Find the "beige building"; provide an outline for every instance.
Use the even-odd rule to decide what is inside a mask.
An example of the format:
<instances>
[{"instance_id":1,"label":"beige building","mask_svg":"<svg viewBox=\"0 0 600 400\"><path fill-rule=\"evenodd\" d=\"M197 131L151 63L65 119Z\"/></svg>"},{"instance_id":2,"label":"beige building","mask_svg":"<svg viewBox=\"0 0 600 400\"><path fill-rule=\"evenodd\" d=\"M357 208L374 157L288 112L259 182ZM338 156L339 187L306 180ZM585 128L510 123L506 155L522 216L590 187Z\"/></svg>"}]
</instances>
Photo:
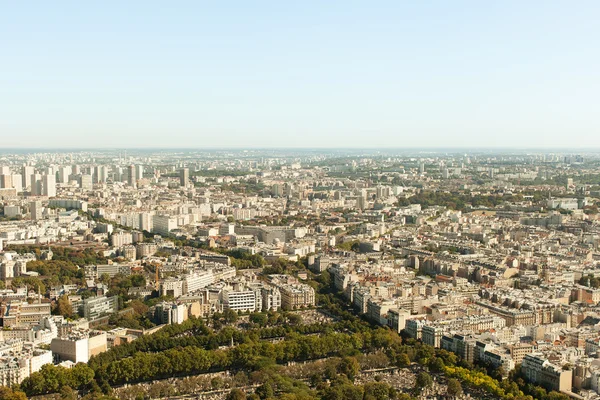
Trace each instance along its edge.
<instances>
[{"instance_id":1,"label":"beige building","mask_svg":"<svg viewBox=\"0 0 600 400\"><path fill-rule=\"evenodd\" d=\"M286 285L282 285L278 287L281 294L281 305L283 309L291 310L306 306L315 306L315 294L314 290L311 286L304 284L288 284Z\"/></svg>"},{"instance_id":2,"label":"beige building","mask_svg":"<svg viewBox=\"0 0 600 400\"><path fill-rule=\"evenodd\" d=\"M522 371L530 382L541 385L556 391L571 391L572 387L572 370L565 370L558 366L551 363L540 353L525 354L522 364Z\"/></svg>"},{"instance_id":3,"label":"beige building","mask_svg":"<svg viewBox=\"0 0 600 400\"><path fill-rule=\"evenodd\" d=\"M29 304L25 302L17 301L13 301L2 305L1 309L2 315L2 323L4 327L27 327L39 324L43 317L50 316L51 312L51 307L49 303L37 303Z\"/></svg>"},{"instance_id":4,"label":"beige building","mask_svg":"<svg viewBox=\"0 0 600 400\"><path fill-rule=\"evenodd\" d=\"M90 331L83 330L79 331L75 331L68 335L58 338L53 339L51 343L51 351L58 356L62 361L69 360L75 363L82 362L87 363L90 357L101 353L107 350L107 333L99 331Z\"/></svg>"}]
</instances>

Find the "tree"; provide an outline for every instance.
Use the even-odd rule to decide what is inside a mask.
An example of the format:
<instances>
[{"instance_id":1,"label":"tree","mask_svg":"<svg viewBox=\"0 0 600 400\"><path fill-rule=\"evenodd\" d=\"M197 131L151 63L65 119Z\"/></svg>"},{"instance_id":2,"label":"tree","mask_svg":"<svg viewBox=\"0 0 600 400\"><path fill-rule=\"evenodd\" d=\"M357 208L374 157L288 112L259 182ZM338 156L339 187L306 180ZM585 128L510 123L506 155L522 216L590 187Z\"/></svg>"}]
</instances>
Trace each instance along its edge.
<instances>
[{"instance_id":1,"label":"tree","mask_svg":"<svg viewBox=\"0 0 600 400\"><path fill-rule=\"evenodd\" d=\"M433 382L432 377L426 372L421 372L417 375L416 382L416 387L419 388L423 388L431 386Z\"/></svg>"},{"instance_id":2,"label":"tree","mask_svg":"<svg viewBox=\"0 0 600 400\"><path fill-rule=\"evenodd\" d=\"M141 301L136 299L132 300L129 304L130 307L134 309L135 313L139 315L146 315L149 309L149 307Z\"/></svg>"},{"instance_id":3,"label":"tree","mask_svg":"<svg viewBox=\"0 0 600 400\"><path fill-rule=\"evenodd\" d=\"M437 357L434 357L436 358L431 359L430 366L431 369L436 372L441 372L443 371L445 366L444 362L441 358Z\"/></svg>"},{"instance_id":4,"label":"tree","mask_svg":"<svg viewBox=\"0 0 600 400\"><path fill-rule=\"evenodd\" d=\"M60 399L63 400L77 400L77 393L69 386L63 386L60 391Z\"/></svg>"},{"instance_id":5,"label":"tree","mask_svg":"<svg viewBox=\"0 0 600 400\"><path fill-rule=\"evenodd\" d=\"M364 385L364 400L386 400L390 399L390 390L391 388L389 384L378 382L369 382Z\"/></svg>"},{"instance_id":6,"label":"tree","mask_svg":"<svg viewBox=\"0 0 600 400\"><path fill-rule=\"evenodd\" d=\"M69 318L73 316L73 309L67 295L61 295L57 301L56 312L60 315L65 316L63 317Z\"/></svg>"},{"instance_id":7,"label":"tree","mask_svg":"<svg viewBox=\"0 0 600 400\"><path fill-rule=\"evenodd\" d=\"M250 321L262 327L262 326L266 326L268 322L268 317L266 314L262 313L252 313L249 318Z\"/></svg>"},{"instance_id":8,"label":"tree","mask_svg":"<svg viewBox=\"0 0 600 400\"><path fill-rule=\"evenodd\" d=\"M267 399L273 397L274 393L272 386L269 382L266 382L257 388L255 392L262 400Z\"/></svg>"},{"instance_id":9,"label":"tree","mask_svg":"<svg viewBox=\"0 0 600 400\"><path fill-rule=\"evenodd\" d=\"M401 353L398 357L397 365L400 367L407 367L411 365L411 361L407 354L405 353Z\"/></svg>"},{"instance_id":10,"label":"tree","mask_svg":"<svg viewBox=\"0 0 600 400\"><path fill-rule=\"evenodd\" d=\"M350 380L354 380L354 379L360 370L360 365L355 357L344 357L341 362L338 368L339 372L347 376Z\"/></svg>"},{"instance_id":11,"label":"tree","mask_svg":"<svg viewBox=\"0 0 600 400\"><path fill-rule=\"evenodd\" d=\"M447 384L448 388L447 390L447 394L454 397L460 395L464 392L463 391L461 383L456 379L453 378L449 379Z\"/></svg>"},{"instance_id":12,"label":"tree","mask_svg":"<svg viewBox=\"0 0 600 400\"><path fill-rule=\"evenodd\" d=\"M216 389L220 389L223 387L224 383L222 378L218 377L215 377L211 379L211 387L216 390Z\"/></svg>"},{"instance_id":13,"label":"tree","mask_svg":"<svg viewBox=\"0 0 600 400\"><path fill-rule=\"evenodd\" d=\"M0 399L7 400L27 400L27 396L22 392L18 390L14 390L10 388L2 386L0 386Z\"/></svg>"},{"instance_id":14,"label":"tree","mask_svg":"<svg viewBox=\"0 0 600 400\"><path fill-rule=\"evenodd\" d=\"M234 323L237 321L238 317L237 313L234 310L228 309L226 310L225 310L223 314L224 318L227 323Z\"/></svg>"},{"instance_id":15,"label":"tree","mask_svg":"<svg viewBox=\"0 0 600 400\"><path fill-rule=\"evenodd\" d=\"M302 318L300 315L291 313L286 315L288 322L292 325L297 325L301 323L302 322Z\"/></svg>"},{"instance_id":16,"label":"tree","mask_svg":"<svg viewBox=\"0 0 600 400\"><path fill-rule=\"evenodd\" d=\"M132 275L131 278L131 284L135 287L145 287L146 285L146 280L144 276L139 274L137 275Z\"/></svg>"},{"instance_id":17,"label":"tree","mask_svg":"<svg viewBox=\"0 0 600 400\"><path fill-rule=\"evenodd\" d=\"M246 400L247 398L246 393L241 390L236 388L237 389L232 389L229 393L226 398L226 400Z\"/></svg>"}]
</instances>

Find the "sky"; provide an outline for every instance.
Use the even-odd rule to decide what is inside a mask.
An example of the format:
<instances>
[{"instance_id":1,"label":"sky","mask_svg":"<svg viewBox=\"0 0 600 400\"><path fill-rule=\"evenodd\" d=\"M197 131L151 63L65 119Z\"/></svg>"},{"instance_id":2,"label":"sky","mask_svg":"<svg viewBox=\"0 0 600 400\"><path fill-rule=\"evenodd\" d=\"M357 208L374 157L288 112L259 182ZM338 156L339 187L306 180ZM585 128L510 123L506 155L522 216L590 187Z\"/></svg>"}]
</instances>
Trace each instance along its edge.
<instances>
[{"instance_id":1,"label":"sky","mask_svg":"<svg viewBox=\"0 0 600 400\"><path fill-rule=\"evenodd\" d=\"M600 2L595 0L565 1L396 1L159 1L106 1L98 2L76 1L0 2L0 148L69 148L352 147L361 148L460 147L489 147L600 148Z\"/></svg>"}]
</instances>

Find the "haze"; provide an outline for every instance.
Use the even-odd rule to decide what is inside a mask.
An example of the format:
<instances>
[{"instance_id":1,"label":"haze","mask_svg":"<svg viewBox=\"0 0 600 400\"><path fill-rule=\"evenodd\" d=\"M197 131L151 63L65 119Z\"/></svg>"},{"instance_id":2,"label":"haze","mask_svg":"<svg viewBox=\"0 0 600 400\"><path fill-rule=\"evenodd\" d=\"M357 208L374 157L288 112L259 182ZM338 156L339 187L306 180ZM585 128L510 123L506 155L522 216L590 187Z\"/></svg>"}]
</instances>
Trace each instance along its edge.
<instances>
[{"instance_id":1,"label":"haze","mask_svg":"<svg viewBox=\"0 0 600 400\"><path fill-rule=\"evenodd\" d=\"M590 1L420 2L363 2L341 1L315 2L192 2L108 1L99 3L69 2L5 3L0 14L0 137L3 147L115 148L134 147L427 147L600 147L600 107L599 2Z\"/></svg>"}]
</instances>

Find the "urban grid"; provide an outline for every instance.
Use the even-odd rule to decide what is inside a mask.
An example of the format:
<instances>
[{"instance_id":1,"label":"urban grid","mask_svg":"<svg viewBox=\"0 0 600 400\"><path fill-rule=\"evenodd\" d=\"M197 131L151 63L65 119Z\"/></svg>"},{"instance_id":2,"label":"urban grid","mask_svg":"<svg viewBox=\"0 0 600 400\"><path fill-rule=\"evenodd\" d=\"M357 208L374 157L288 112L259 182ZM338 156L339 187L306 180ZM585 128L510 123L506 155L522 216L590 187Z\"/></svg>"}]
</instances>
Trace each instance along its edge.
<instances>
[{"instance_id":1,"label":"urban grid","mask_svg":"<svg viewBox=\"0 0 600 400\"><path fill-rule=\"evenodd\" d=\"M600 156L587 152L398 150L216 150L40 151L5 153L0 158L0 359L0 382L4 398L35 397L39 398L358 399L492 398L600 399Z\"/></svg>"}]
</instances>

